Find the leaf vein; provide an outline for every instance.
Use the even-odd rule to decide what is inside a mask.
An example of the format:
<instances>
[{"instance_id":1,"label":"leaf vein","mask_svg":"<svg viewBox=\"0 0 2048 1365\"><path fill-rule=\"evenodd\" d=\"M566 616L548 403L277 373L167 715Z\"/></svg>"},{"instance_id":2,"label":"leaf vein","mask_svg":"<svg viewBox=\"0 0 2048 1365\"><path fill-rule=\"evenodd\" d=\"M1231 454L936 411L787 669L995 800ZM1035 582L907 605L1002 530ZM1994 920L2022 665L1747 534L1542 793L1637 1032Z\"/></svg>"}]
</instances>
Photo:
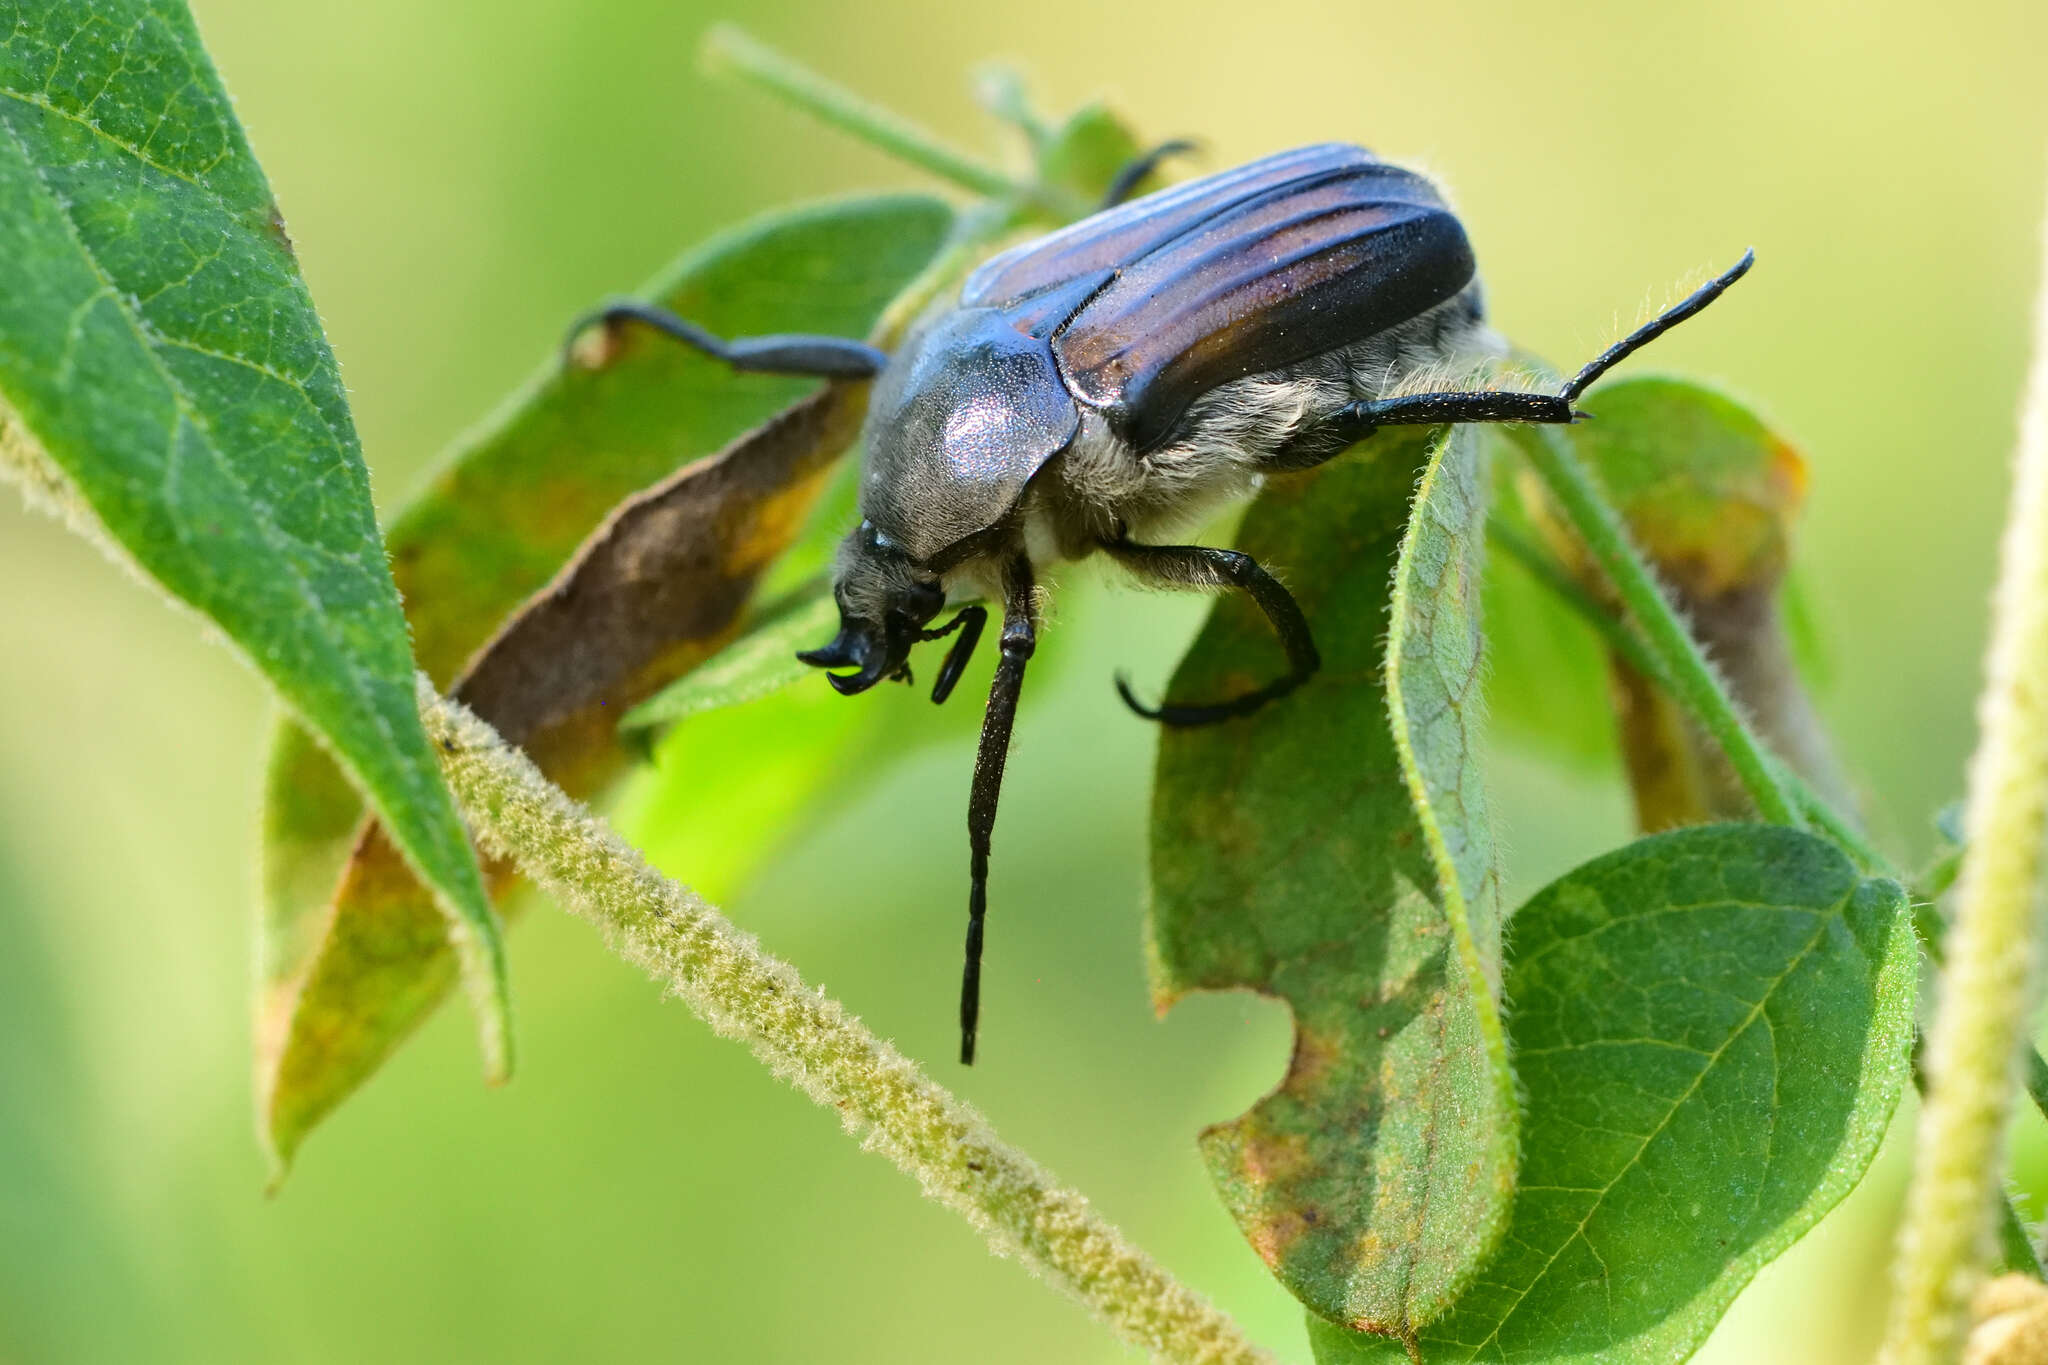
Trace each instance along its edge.
<instances>
[{"instance_id":1,"label":"leaf vein","mask_svg":"<svg viewBox=\"0 0 2048 1365\"><path fill-rule=\"evenodd\" d=\"M1672 1100L1661 1119L1596 1196L1573 1230L1517 1292L1508 1307L1499 1314L1481 1348L1498 1343L1502 1332L1570 1244L1573 1237L1585 1239L1585 1230L1616 1185L1637 1165L1646 1149L1667 1127L1713 1071L1722 1056L1763 1013L1774 993L1820 945L1826 936L1829 916L1824 913L1809 940L1768 984L1749 1015L1711 1055L1683 1092ZM1846 899L1833 905L1832 912L1839 915L1846 907Z\"/></svg>"},{"instance_id":2,"label":"leaf vein","mask_svg":"<svg viewBox=\"0 0 2048 1365\"><path fill-rule=\"evenodd\" d=\"M237 212L218 193L195 177L154 159L141 147L107 131L97 123L59 105L40 93L25 92L0 85L0 96L8 97L73 123L130 155L133 159L167 176L190 186L208 197L231 216Z\"/></svg>"},{"instance_id":3,"label":"leaf vein","mask_svg":"<svg viewBox=\"0 0 2048 1365\"><path fill-rule=\"evenodd\" d=\"M165 365L140 317L118 303L118 288L81 233L67 201L48 183L42 167L10 122L0 118L0 123L37 185L55 209L80 257L100 284L102 292L116 294L116 313L127 323L170 396L179 416L203 436L199 444L243 501L259 534L277 553L301 599L312 609L305 627L339 657L338 671L362 712L388 738L396 739L382 708L377 706L364 674L353 655L333 633L325 602L286 552L282 543L309 545L258 513L262 505L254 499L240 473L218 448L185 389ZM166 459L177 445L174 428ZM0 93L19 95L0 87Z\"/></svg>"}]
</instances>

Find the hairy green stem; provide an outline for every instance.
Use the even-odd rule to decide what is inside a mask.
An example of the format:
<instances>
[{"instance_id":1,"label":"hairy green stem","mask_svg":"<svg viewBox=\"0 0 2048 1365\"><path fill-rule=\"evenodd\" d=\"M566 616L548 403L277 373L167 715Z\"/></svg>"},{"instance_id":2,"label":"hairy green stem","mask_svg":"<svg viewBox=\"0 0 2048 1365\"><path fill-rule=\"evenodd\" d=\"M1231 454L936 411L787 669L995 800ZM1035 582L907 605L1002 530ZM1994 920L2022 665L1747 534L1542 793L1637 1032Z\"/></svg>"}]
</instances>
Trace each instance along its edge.
<instances>
[{"instance_id":1,"label":"hairy green stem","mask_svg":"<svg viewBox=\"0 0 2048 1365\"><path fill-rule=\"evenodd\" d=\"M1847 819L1815 792L1795 773L1781 765L1779 775L1804 820L1825 837L1838 844L1865 874L1887 876L1906 884L1904 877L1851 820Z\"/></svg>"},{"instance_id":2,"label":"hairy green stem","mask_svg":"<svg viewBox=\"0 0 2048 1365\"><path fill-rule=\"evenodd\" d=\"M1636 634L1610 612L1549 554L1496 515L1489 519L1487 531L1489 542L1518 564L1600 635L1604 643L1638 672L1669 689L1662 666Z\"/></svg>"},{"instance_id":3,"label":"hairy green stem","mask_svg":"<svg viewBox=\"0 0 2048 1365\"><path fill-rule=\"evenodd\" d=\"M1219 1365L1270 1365L1272 1357L1245 1338L1238 1326L1133 1246L1079 1194L1058 1184L1028 1156L1003 1142L976 1112L923 1075L919 1068L685 887L661 877L602 823L548 782L531 762L466 709L438 697L422 676L419 705L429 734L442 750L444 772L484 846L510 859L569 910L599 927L619 953L671 989L719 1033L745 1041L777 1074L838 1115L847 1130L916 1179L928 1196L966 1216L999 1254L1011 1254L1093 1310L1120 1338L1161 1360Z\"/></svg>"},{"instance_id":4,"label":"hairy green stem","mask_svg":"<svg viewBox=\"0 0 2048 1365\"><path fill-rule=\"evenodd\" d=\"M1946 965L1948 924L1936 909L1931 899L1923 899L1921 889L1916 886L1914 905L1915 925L1930 961L1938 968ZM2029 1043L2022 1059L2022 1085L2037 1111L2048 1120L2048 1060L2044 1060L2038 1048Z\"/></svg>"},{"instance_id":5,"label":"hairy green stem","mask_svg":"<svg viewBox=\"0 0 2048 1365\"><path fill-rule=\"evenodd\" d=\"M2038 1281L2044 1279L2044 1269L2030 1232L2018 1213L2010 1195L2003 1193L1997 1207L1997 1253L1995 1264L2001 1272L2027 1275Z\"/></svg>"},{"instance_id":6,"label":"hairy green stem","mask_svg":"<svg viewBox=\"0 0 2048 1365\"><path fill-rule=\"evenodd\" d=\"M713 72L730 72L799 107L821 121L969 191L988 198L1031 197L1031 188L945 143L937 135L898 114L875 103L772 48L733 24L719 24L707 31L702 48L704 62Z\"/></svg>"},{"instance_id":7,"label":"hairy green stem","mask_svg":"<svg viewBox=\"0 0 2048 1365\"><path fill-rule=\"evenodd\" d=\"M1661 665L1660 675L1727 756L1746 792L1766 822L1787 825L1801 824L1775 763L1752 733L1687 627L1666 599L1614 508L1597 486L1562 432L1551 426L1513 426L1508 430L1617 592L1648 647Z\"/></svg>"},{"instance_id":8,"label":"hairy green stem","mask_svg":"<svg viewBox=\"0 0 2048 1365\"><path fill-rule=\"evenodd\" d=\"M2027 1275L2037 1280L2048 1279L2032 1236L2010 1192L2001 1189L1997 1207L1997 1263L2001 1271ZM1911 1075L1915 1090L1924 1099L1928 1089L1926 1033L1916 1027L1911 1058Z\"/></svg>"},{"instance_id":9,"label":"hairy green stem","mask_svg":"<svg viewBox=\"0 0 2048 1365\"><path fill-rule=\"evenodd\" d=\"M2044 832L2048 832L2048 221L2044 221L2042 278L2032 368L2014 465L2014 481L1993 608L1986 683L1978 705L1980 736L1969 770L1964 849L1928 1055L1929 1088L1918 1131L1914 1174L1900 1240L1896 1291L1882 1359L1889 1365L1951 1365L1969 1330L1969 1302L1992 1257L1995 1202L2005 1164L2006 1130L2033 1002Z\"/></svg>"}]
</instances>

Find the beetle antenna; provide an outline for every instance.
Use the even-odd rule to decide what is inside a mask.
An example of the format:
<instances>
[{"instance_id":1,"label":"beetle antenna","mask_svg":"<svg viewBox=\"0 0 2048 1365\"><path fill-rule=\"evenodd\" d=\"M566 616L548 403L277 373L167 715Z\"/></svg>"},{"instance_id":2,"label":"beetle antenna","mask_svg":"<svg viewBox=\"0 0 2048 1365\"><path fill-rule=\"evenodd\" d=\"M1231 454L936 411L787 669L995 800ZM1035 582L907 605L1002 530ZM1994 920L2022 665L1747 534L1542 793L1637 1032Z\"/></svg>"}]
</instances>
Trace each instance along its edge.
<instances>
[{"instance_id":1,"label":"beetle antenna","mask_svg":"<svg viewBox=\"0 0 2048 1365\"><path fill-rule=\"evenodd\" d=\"M629 300L612 303L576 321L564 343L570 347L590 327L601 325L612 332L629 322L644 325L730 365L734 370L842 379L868 379L879 373L889 360L886 352L848 338L821 335L781 334L727 341L662 307Z\"/></svg>"},{"instance_id":2,"label":"beetle antenna","mask_svg":"<svg viewBox=\"0 0 2048 1365\"><path fill-rule=\"evenodd\" d=\"M1653 319L1610 348L1582 369L1560 394L1565 403L1574 402L1588 387L1616 364L1672 328L1703 310L1750 270L1755 260L1753 247L1729 270L1702 286L1686 299Z\"/></svg>"},{"instance_id":3,"label":"beetle antenna","mask_svg":"<svg viewBox=\"0 0 2048 1365\"><path fill-rule=\"evenodd\" d=\"M1020 553L1005 570L1005 617L1000 640L1000 657L989 694L972 781L968 818L970 842L971 886L960 1007L961 1044L959 1057L963 1065L973 1065L977 1038L981 964L991 837L1010 740L1026 664L1035 650L1035 629L1032 617L1032 575L1029 560ZM969 639L978 634L978 621L968 624Z\"/></svg>"}]
</instances>

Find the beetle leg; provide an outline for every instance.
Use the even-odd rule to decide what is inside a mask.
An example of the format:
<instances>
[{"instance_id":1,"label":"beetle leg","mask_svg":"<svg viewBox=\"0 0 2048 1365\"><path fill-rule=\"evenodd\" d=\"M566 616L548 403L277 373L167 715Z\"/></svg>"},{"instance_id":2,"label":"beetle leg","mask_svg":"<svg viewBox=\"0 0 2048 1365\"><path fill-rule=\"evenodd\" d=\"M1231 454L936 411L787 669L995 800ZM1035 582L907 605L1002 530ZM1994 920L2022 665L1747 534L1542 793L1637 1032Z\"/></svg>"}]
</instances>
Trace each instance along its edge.
<instances>
[{"instance_id":1,"label":"beetle leg","mask_svg":"<svg viewBox=\"0 0 2048 1365\"><path fill-rule=\"evenodd\" d=\"M1098 206L1098 212L1118 206L1129 199L1138 186L1168 158L1197 150L1197 144L1191 140L1175 139L1153 148L1123 166L1113 179Z\"/></svg>"},{"instance_id":2,"label":"beetle leg","mask_svg":"<svg viewBox=\"0 0 2048 1365\"><path fill-rule=\"evenodd\" d=\"M887 354L862 342L842 337L801 334L783 334L726 341L659 306L624 300L604 307L576 321L564 343L571 346L589 328L600 325L613 332L629 323L640 323L731 365L735 370L840 379L872 378L887 364Z\"/></svg>"},{"instance_id":3,"label":"beetle leg","mask_svg":"<svg viewBox=\"0 0 2048 1365\"><path fill-rule=\"evenodd\" d=\"M1755 253L1749 250L1734 266L1603 352L1554 395L1507 391L1427 392L1353 403L1295 435L1267 461L1275 468L1305 468L1322 462L1383 426L1478 422L1570 423L1586 416L1572 406L1588 387L1620 361L1707 307L1752 267Z\"/></svg>"},{"instance_id":4,"label":"beetle leg","mask_svg":"<svg viewBox=\"0 0 2048 1365\"><path fill-rule=\"evenodd\" d=\"M1277 454L1277 460L1294 468L1302 462L1288 458L1313 436L1315 450L1330 446L1329 455L1371 435L1382 426L1493 422L1569 424L1579 415L1564 396L1502 391L1471 391L1467 392L1427 392L1353 403L1289 441Z\"/></svg>"},{"instance_id":5,"label":"beetle leg","mask_svg":"<svg viewBox=\"0 0 2048 1365\"><path fill-rule=\"evenodd\" d=\"M1174 726L1199 726L1247 715L1296 689L1319 669L1321 661L1308 622L1291 594L1250 556L1231 550L1193 546L1151 546L1120 540L1105 543L1103 548L1140 578L1162 586L1209 588L1231 587L1245 591L1268 617L1286 651L1290 668L1285 675L1251 692L1220 703L1148 707L1138 701L1121 675L1115 682L1123 701L1140 716Z\"/></svg>"},{"instance_id":6,"label":"beetle leg","mask_svg":"<svg viewBox=\"0 0 2048 1365\"><path fill-rule=\"evenodd\" d=\"M973 1065L977 1038L981 960L991 837L1010 739L1026 665L1035 650L1035 627L1032 611L1033 579L1029 560L1020 553L1005 568L1005 615L1000 640L1000 657L990 691L973 774L968 815L971 873L970 900L960 1005L961 1063ZM968 625L969 632L978 632L978 620Z\"/></svg>"},{"instance_id":7,"label":"beetle leg","mask_svg":"<svg viewBox=\"0 0 2048 1365\"><path fill-rule=\"evenodd\" d=\"M962 633L947 653L933 687L932 700L934 704L943 704L953 690L979 642L986 622L987 611L979 605L971 605L961 609L946 625L938 629L921 632L921 640L937 640L959 629Z\"/></svg>"}]
</instances>

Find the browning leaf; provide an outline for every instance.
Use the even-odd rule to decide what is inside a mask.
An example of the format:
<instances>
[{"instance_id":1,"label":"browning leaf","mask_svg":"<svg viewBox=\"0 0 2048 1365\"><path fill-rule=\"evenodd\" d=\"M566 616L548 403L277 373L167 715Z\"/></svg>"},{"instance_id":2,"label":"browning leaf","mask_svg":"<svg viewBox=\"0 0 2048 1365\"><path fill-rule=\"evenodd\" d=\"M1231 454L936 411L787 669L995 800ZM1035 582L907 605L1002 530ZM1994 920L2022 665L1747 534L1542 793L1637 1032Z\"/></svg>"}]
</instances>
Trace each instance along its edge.
<instances>
[{"instance_id":1,"label":"browning leaf","mask_svg":"<svg viewBox=\"0 0 2048 1365\"><path fill-rule=\"evenodd\" d=\"M481 652L456 685L453 694L531 755L570 795L583 796L605 783L629 757L615 737L618 716L718 649L736 624L757 577L794 536L837 455L854 439L865 401L865 385L834 385L619 507L551 585L529 601ZM432 907L378 824L364 822L335 894L336 913L291 1007L264 1112L279 1161L287 1161L298 1139L375 1068L447 989L455 965ZM486 870L495 892L512 879L509 868L494 863Z\"/></svg>"},{"instance_id":2,"label":"browning leaf","mask_svg":"<svg viewBox=\"0 0 2048 1365\"><path fill-rule=\"evenodd\" d=\"M759 700L817 673L796 658L797 652L832 637L840 618L830 579L820 576L762 610L756 620L713 659L673 683L620 720L623 731L644 732L665 728L699 713Z\"/></svg>"},{"instance_id":3,"label":"browning leaf","mask_svg":"<svg viewBox=\"0 0 2048 1365\"><path fill-rule=\"evenodd\" d=\"M534 757L566 790L588 790L596 784L582 770L606 768L619 755L613 732L621 714L714 651L738 617L759 575L796 536L836 457L854 441L865 406L866 386L840 384L796 404L722 451L625 502L590 539L556 581L522 608L486 647L453 688L453 695Z\"/></svg>"}]
</instances>

